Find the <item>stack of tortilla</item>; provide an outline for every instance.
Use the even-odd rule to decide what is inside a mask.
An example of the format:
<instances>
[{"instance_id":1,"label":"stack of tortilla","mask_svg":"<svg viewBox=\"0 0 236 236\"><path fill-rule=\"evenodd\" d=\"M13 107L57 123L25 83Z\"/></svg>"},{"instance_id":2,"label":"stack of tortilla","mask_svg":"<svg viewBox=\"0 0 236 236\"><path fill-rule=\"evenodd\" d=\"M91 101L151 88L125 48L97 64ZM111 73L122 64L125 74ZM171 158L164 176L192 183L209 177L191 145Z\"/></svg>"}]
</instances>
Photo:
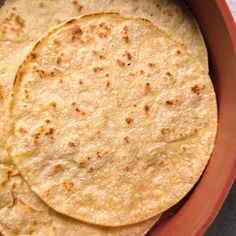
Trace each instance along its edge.
<instances>
[{"instance_id":1,"label":"stack of tortilla","mask_svg":"<svg viewBox=\"0 0 236 236\"><path fill-rule=\"evenodd\" d=\"M217 110L215 94L208 72L208 61L206 48L198 25L185 5L176 0L6 0L0 10L0 129L2 134L0 138L0 232L4 235L131 235L138 236L145 235L158 220L161 214L182 199L193 187L200 177L208 162L214 145L217 126Z\"/></svg>"}]
</instances>

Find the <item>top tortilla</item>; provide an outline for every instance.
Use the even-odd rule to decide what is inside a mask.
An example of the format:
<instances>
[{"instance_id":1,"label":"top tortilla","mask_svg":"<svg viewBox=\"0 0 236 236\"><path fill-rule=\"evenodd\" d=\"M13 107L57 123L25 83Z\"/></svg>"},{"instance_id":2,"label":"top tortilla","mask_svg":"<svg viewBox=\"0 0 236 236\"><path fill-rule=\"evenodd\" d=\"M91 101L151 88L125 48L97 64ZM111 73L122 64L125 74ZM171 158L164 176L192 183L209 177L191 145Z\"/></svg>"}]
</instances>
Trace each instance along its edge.
<instances>
[{"instance_id":1,"label":"top tortilla","mask_svg":"<svg viewBox=\"0 0 236 236\"><path fill-rule=\"evenodd\" d=\"M33 190L50 206L57 211L86 222L109 226L118 226L131 224L147 219L164 211L183 198L198 180L208 161L213 147L217 123L217 113L215 95L209 76L196 59L169 35L145 20L136 18L119 16L119 14L94 14L70 21L53 30L40 40L19 69L16 77L10 109L12 126L9 135L10 155Z\"/></svg>"},{"instance_id":2,"label":"top tortilla","mask_svg":"<svg viewBox=\"0 0 236 236\"><path fill-rule=\"evenodd\" d=\"M53 13L53 9L58 13L50 15L50 23L46 17L46 9L39 8L40 2L42 2L37 0L31 1L20 0L22 1L8 0L0 10L0 106L0 112L1 116L0 123L0 130L2 135L0 141L0 231L4 236L15 235L19 236L22 235L63 235L78 236L78 232L84 236L88 236L92 235L99 236L106 236L113 235L122 236L128 235L143 236L158 219L158 216L140 223L123 227L117 227L113 228L96 226L79 221L63 215L56 212L47 206L29 187L23 179L18 171L12 164L5 150L4 129L6 123L4 118L6 113L5 105L7 101L8 93L18 67L39 36L66 18L77 15L77 11L70 1L47 1L47 5ZM19 17L24 20L25 24L21 26L15 19ZM69 13L65 10L62 4L68 5ZM11 32L10 27L15 27L17 30ZM4 28L7 29L7 33L2 35ZM29 8L35 15L29 14ZM61 8L57 9L56 2L57 2ZM34 31L37 26L39 31Z\"/></svg>"}]
</instances>

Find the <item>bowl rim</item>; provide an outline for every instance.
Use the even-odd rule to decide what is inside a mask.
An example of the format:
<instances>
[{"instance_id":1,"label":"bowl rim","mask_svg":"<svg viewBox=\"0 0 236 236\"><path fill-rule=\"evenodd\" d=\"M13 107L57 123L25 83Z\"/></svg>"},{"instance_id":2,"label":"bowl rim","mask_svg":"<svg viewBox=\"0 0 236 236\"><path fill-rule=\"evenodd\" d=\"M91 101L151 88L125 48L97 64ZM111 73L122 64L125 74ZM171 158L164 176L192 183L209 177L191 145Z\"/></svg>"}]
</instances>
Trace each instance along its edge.
<instances>
[{"instance_id":1,"label":"bowl rim","mask_svg":"<svg viewBox=\"0 0 236 236\"><path fill-rule=\"evenodd\" d=\"M235 149L234 156L232 156L232 161L233 165L227 176L225 176L225 184L224 188L222 188L221 192L211 212L210 211L208 215L206 218L205 222L201 222L197 228L196 229L194 234L193 235L197 236L201 236L213 222L222 206L233 184L236 177L236 146ZM230 38L234 53L236 56L236 24L228 4L225 0L215 0L215 2L222 16L227 30L230 36Z\"/></svg>"}]
</instances>

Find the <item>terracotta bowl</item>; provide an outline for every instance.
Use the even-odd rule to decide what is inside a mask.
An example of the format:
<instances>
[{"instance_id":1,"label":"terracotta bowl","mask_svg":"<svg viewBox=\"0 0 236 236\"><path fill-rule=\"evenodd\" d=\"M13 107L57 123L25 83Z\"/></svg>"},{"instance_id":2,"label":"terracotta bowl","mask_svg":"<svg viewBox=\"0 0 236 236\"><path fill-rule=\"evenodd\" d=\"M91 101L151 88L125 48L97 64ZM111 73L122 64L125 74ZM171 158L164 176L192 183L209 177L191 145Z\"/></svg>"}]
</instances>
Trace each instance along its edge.
<instances>
[{"instance_id":1,"label":"terracotta bowl","mask_svg":"<svg viewBox=\"0 0 236 236\"><path fill-rule=\"evenodd\" d=\"M229 191L236 174L236 26L228 8L224 0L186 0L186 4L189 6L199 23L207 45L209 54L210 72L212 80L214 84L217 96L219 113L219 124L217 137L215 147L210 162L205 171L201 179L190 194L180 203L165 213L158 222L148 234L151 236L190 236L203 235L203 234L215 218ZM4 2L0 0L0 5Z\"/></svg>"},{"instance_id":2,"label":"terracotta bowl","mask_svg":"<svg viewBox=\"0 0 236 236\"><path fill-rule=\"evenodd\" d=\"M210 161L201 179L194 189L185 200L164 214L161 220L156 224L148 235L157 236L190 236L203 235L218 213L230 189L236 174L236 26L228 7L224 0L186 0L186 4L190 7L199 24L205 39L208 48L210 68L210 74L216 91L219 111L219 124L217 137L215 147Z\"/></svg>"}]
</instances>

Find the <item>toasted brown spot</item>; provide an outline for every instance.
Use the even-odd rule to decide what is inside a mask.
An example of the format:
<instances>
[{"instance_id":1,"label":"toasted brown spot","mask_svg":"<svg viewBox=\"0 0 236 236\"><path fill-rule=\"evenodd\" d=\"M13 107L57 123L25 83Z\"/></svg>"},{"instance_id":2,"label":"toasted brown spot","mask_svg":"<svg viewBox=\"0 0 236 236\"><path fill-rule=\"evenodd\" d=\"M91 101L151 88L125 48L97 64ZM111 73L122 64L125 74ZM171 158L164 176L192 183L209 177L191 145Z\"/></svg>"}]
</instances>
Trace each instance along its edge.
<instances>
[{"instance_id":1,"label":"toasted brown spot","mask_svg":"<svg viewBox=\"0 0 236 236\"><path fill-rule=\"evenodd\" d=\"M48 118L47 120L46 118L45 123L50 124L51 122Z\"/></svg>"},{"instance_id":2,"label":"toasted brown spot","mask_svg":"<svg viewBox=\"0 0 236 236\"><path fill-rule=\"evenodd\" d=\"M68 146L72 148L72 147L76 147L76 144L74 142L70 142L69 141Z\"/></svg>"},{"instance_id":3,"label":"toasted brown spot","mask_svg":"<svg viewBox=\"0 0 236 236\"><path fill-rule=\"evenodd\" d=\"M36 59L37 55L36 53L32 52L30 54L31 59Z\"/></svg>"},{"instance_id":4,"label":"toasted brown spot","mask_svg":"<svg viewBox=\"0 0 236 236\"><path fill-rule=\"evenodd\" d=\"M151 91L151 86L149 82L147 82L144 87L145 94L146 93L147 93Z\"/></svg>"},{"instance_id":5,"label":"toasted brown spot","mask_svg":"<svg viewBox=\"0 0 236 236\"><path fill-rule=\"evenodd\" d=\"M41 79L42 78L43 78L47 76L47 74L44 70L36 68L37 67L33 67L33 71L37 73Z\"/></svg>"},{"instance_id":6,"label":"toasted brown spot","mask_svg":"<svg viewBox=\"0 0 236 236\"><path fill-rule=\"evenodd\" d=\"M101 153L98 151L96 152L97 158L101 158Z\"/></svg>"},{"instance_id":7,"label":"toasted brown spot","mask_svg":"<svg viewBox=\"0 0 236 236\"><path fill-rule=\"evenodd\" d=\"M166 105L171 106L175 106L180 104L180 99L178 98L174 98L176 99L168 100L166 101Z\"/></svg>"},{"instance_id":8,"label":"toasted brown spot","mask_svg":"<svg viewBox=\"0 0 236 236\"><path fill-rule=\"evenodd\" d=\"M43 132L44 132L45 128L44 126L40 126L40 131Z\"/></svg>"},{"instance_id":9,"label":"toasted brown spot","mask_svg":"<svg viewBox=\"0 0 236 236\"><path fill-rule=\"evenodd\" d=\"M19 127L19 132L22 134L26 134L27 132L25 129L21 127L20 129Z\"/></svg>"},{"instance_id":10,"label":"toasted brown spot","mask_svg":"<svg viewBox=\"0 0 236 236\"><path fill-rule=\"evenodd\" d=\"M130 117L129 117L125 119L126 123L129 124L133 123L134 120Z\"/></svg>"},{"instance_id":11,"label":"toasted brown spot","mask_svg":"<svg viewBox=\"0 0 236 236\"><path fill-rule=\"evenodd\" d=\"M149 105L145 105L144 108L145 113L147 114L150 110L150 106Z\"/></svg>"},{"instance_id":12,"label":"toasted brown spot","mask_svg":"<svg viewBox=\"0 0 236 236\"><path fill-rule=\"evenodd\" d=\"M134 72L130 72L129 75L129 76L133 76L132 77L136 75Z\"/></svg>"},{"instance_id":13,"label":"toasted brown spot","mask_svg":"<svg viewBox=\"0 0 236 236\"><path fill-rule=\"evenodd\" d=\"M99 24L99 27L102 28L107 32L111 32L111 28L109 27L108 26L105 22L103 22Z\"/></svg>"},{"instance_id":14,"label":"toasted brown spot","mask_svg":"<svg viewBox=\"0 0 236 236\"><path fill-rule=\"evenodd\" d=\"M125 67L125 62L121 61L123 60L117 59L116 61L119 66L121 67Z\"/></svg>"},{"instance_id":15,"label":"toasted brown spot","mask_svg":"<svg viewBox=\"0 0 236 236\"><path fill-rule=\"evenodd\" d=\"M93 70L95 73L101 71L102 71L106 68L102 67L97 67L93 68Z\"/></svg>"},{"instance_id":16,"label":"toasted brown spot","mask_svg":"<svg viewBox=\"0 0 236 236\"><path fill-rule=\"evenodd\" d=\"M106 83L106 87L109 88L110 86L110 81L107 81Z\"/></svg>"},{"instance_id":17,"label":"toasted brown spot","mask_svg":"<svg viewBox=\"0 0 236 236\"><path fill-rule=\"evenodd\" d=\"M201 91L203 91L205 89L205 85L196 85L192 87L191 86L191 91L196 94L199 95L200 95Z\"/></svg>"},{"instance_id":18,"label":"toasted brown spot","mask_svg":"<svg viewBox=\"0 0 236 236\"><path fill-rule=\"evenodd\" d=\"M49 73L50 78L51 77L54 77L60 75L61 73L61 71L59 69L55 68Z\"/></svg>"},{"instance_id":19,"label":"toasted brown spot","mask_svg":"<svg viewBox=\"0 0 236 236\"><path fill-rule=\"evenodd\" d=\"M25 25L25 20L18 15L17 15L15 19L16 19L16 23L22 27L26 26Z\"/></svg>"},{"instance_id":20,"label":"toasted brown spot","mask_svg":"<svg viewBox=\"0 0 236 236\"><path fill-rule=\"evenodd\" d=\"M72 104L70 105L75 106L76 104L76 102L72 102Z\"/></svg>"},{"instance_id":21,"label":"toasted brown spot","mask_svg":"<svg viewBox=\"0 0 236 236\"><path fill-rule=\"evenodd\" d=\"M171 81L173 81L174 77L173 76L170 72L166 72L164 78L165 79Z\"/></svg>"},{"instance_id":22,"label":"toasted brown spot","mask_svg":"<svg viewBox=\"0 0 236 236\"><path fill-rule=\"evenodd\" d=\"M124 26L123 30L126 35L129 31L129 30L128 26Z\"/></svg>"},{"instance_id":23,"label":"toasted brown spot","mask_svg":"<svg viewBox=\"0 0 236 236\"><path fill-rule=\"evenodd\" d=\"M60 85L61 84L63 83L63 79L60 78L59 81Z\"/></svg>"},{"instance_id":24,"label":"toasted brown spot","mask_svg":"<svg viewBox=\"0 0 236 236\"><path fill-rule=\"evenodd\" d=\"M58 68L54 68L51 72L44 71L43 69L40 69L36 67L33 67L33 71L38 74L40 78L48 78L57 76L61 74L61 72Z\"/></svg>"},{"instance_id":25,"label":"toasted brown spot","mask_svg":"<svg viewBox=\"0 0 236 236\"><path fill-rule=\"evenodd\" d=\"M148 66L151 68L153 68L157 65L154 63L148 63Z\"/></svg>"},{"instance_id":26,"label":"toasted brown spot","mask_svg":"<svg viewBox=\"0 0 236 236\"><path fill-rule=\"evenodd\" d=\"M96 51L91 52L94 54L92 55L98 56L100 54L98 53L100 52Z\"/></svg>"},{"instance_id":27,"label":"toasted brown spot","mask_svg":"<svg viewBox=\"0 0 236 236\"><path fill-rule=\"evenodd\" d=\"M62 183L65 190L69 192L73 191L74 189L74 183L70 181L65 181Z\"/></svg>"},{"instance_id":28,"label":"toasted brown spot","mask_svg":"<svg viewBox=\"0 0 236 236\"><path fill-rule=\"evenodd\" d=\"M103 60L107 59L106 58L104 55L100 55L99 58Z\"/></svg>"},{"instance_id":29,"label":"toasted brown spot","mask_svg":"<svg viewBox=\"0 0 236 236\"><path fill-rule=\"evenodd\" d=\"M57 164L53 167L54 171L58 171L62 169L62 165L61 164Z\"/></svg>"},{"instance_id":30,"label":"toasted brown spot","mask_svg":"<svg viewBox=\"0 0 236 236\"><path fill-rule=\"evenodd\" d=\"M125 171L129 171L130 169L129 165L128 167L127 165L125 168Z\"/></svg>"},{"instance_id":31,"label":"toasted brown spot","mask_svg":"<svg viewBox=\"0 0 236 236\"><path fill-rule=\"evenodd\" d=\"M130 60L132 59L132 57L131 53L127 52L129 51L124 51L126 52L122 55L125 56L129 59L127 60Z\"/></svg>"},{"instance_id":32,"label":"toasted brown spot","mask_svg":"<svg viewBox=\"0 0 236 236\"><path fill-rule=\"evenodd\" d=\"M165 135L170 133L174 133L175 132L175 128L162 128L161 130L161 134Z\"/></svg>"},{"instance_id":33,"label":"toasted brown spot","mask_svg":"<svg viewBox=\"0 0 236 236\"><path fill-rule=\"evenodd\" d=\"M108 72L105 76L108 77L110 76Z\"/></svg>"},{"instance_id":34,"label":"toasted brown spot","mask_svg":"<svg viewBox=\"0 0 236 236\"><path fill-rule=\"evenodd\" d=\"M107 38L108 34L104 32L99 32L98 35L100 38Z\"/></svg>"},{"instance_id":35,"label":"toasted brown spot","mask_svg":"<svg viewBox=\"0 0 236 236\"><path fill-rule=\"evenodd\" d=\"M34 140L34 144L39 144L39 141L41 133L35 133L37 134L33 134L32 136Z\"/></svg>"},{"instance_id":36,"label":"toasted brown spot","mask_svg":"<svg viewBox=\"0 0 236 236\"><path fill-rule=\"evenodd\" d=\"M13 182L12 189L15 189L16 188L16 184L14 183Z\"/></svg>"},{"instance_id":37,"label":"toasted brown spot","mask_svg":"<svg viewBox=\"0 0 236 236\"><path fill-rule=\"evenodd\" d=\"M123 41L124 39L125 43L129 43L129 36L123 36Z\"/></svg>"},{"instance_id":38,"label":"toasted brown spot","mask_svg":"<svg viewBox=\"0 0 236 236\"><path fill-rule=\"evenodd\" d=\"M59 39L54 39L53 41L56 46L60 46L61 45L61 41L57 40Z\"/></svg>"},{"instance_id":39,"label":"toasted brown spot","mask_svg":"<svg viewBox=\"0 0 236 236\"><path fill-rule=\"evenodd\" d=\"M59 55L56 60L56 62L57 64L61 64L62 60L62 59Z\"/></svg>"},{"instance_id":40,"label":"toasted brown spot","mask_svg":"<svg viewBox=\"0 0 236 236\"><path fill-rule=\"evenodd\" d=\"M44 8L45 7L45 3L41 2L40 1L39 6L40 8Z\"/></svg>"},{"instance_id":41,"label":"toasted brown spot","mask_svg":"<svg viewBox=\"0 0 236 236\"><path fill-rule=\"evenodd\" d=\"M180 55L181 53L180 49L179 51L178 49L176 52L177 55Z\"/></svg>"},{"instance_id":42,"label":"toasted brown spot","mask_svg":"<svg viewBox=\"0 0 236 236\"><path fill-rule=\"evenodd\" d=\"M106 59L106 56L99 54L99 52L97 51L93 51L93 54L99 58L99 59L104 60Z\"/></svg>"},{"instance_id":43,"label":"toasted brown spot","mask_svg":"<svg viewBox=\"0 0 236 236\"><path fill-rule=\"evenodd\" d=\"M146 73L142 70L140 70L140 74L143 75Z\"/></svg>"},{"instance_id":44,"label":"toasted brown spot","mask_svg":"<svg viewBox=\"0 0 236 236\"><path fill-rule=\"evenodd\" d=\"M49 128L49 129L45 134L45 136L52 135L54 131L54 129L53 128Z\"/></svg>"},{"instance_id":45,"label":"toasted brown spot","mask_svg":"<svg viewBox=\"0 0 236 236\"><path fill-rule=\"evenodd\" d=\"M79 84L82 85L83 84L83 80L79 80Z\"/></svg>"},{"instance_id":46,"label":"toasted brown spot","mask_svg":"<svg viewBox=\"0 0 236 236\"><path fill-rule=\"evenodd\" d=\"M126 136L124 139L124 140L126 143L130 143L129 137Z\"/></svg>"},{"instance_id":47,"label":"toasted brown spot","mask_svg":"<svg viewBox=\"0 0 236 236\"><path fill-rule=\"evenodd\" d=\"M78 108L74 109L77 111L75 112L79 112L82 111Z\"/></svg>"},{"instance_id":48,"label":"toasted brown spot","mask_svg":"<svg viewBox=\"0 0 236 236\"><path fill-rule=\"evenodd\" d=\"M91 158L92 157L85 157L84 159L80 160L79 164L81 168L82 167L83 167L87 165Z\"/></svg>"},{"instance_id":49,"label":"toasted brown spot","mask_svg":"<svg viewBox=\"0 0 236 236\"><path fill-rule=\"evenodd\" d=\"M159 162L158 160L158 164L160 167L164 167L165 165L165 164L164 160L160 160Z\"/></svg>"},{"instance_id":50,"label":"toasted brown spot","mask_svg":"<svg viewBox=\"0 0 236 236\"><path fill-rule=\"evenodd\" d=\"M81 37L83 33L82 29L78 26L75 26L72 30L72 41L79 39L81 38L79 37Z\"/></svg>"},{"instance_id":51,"label":"toasted brown spot","mask_svg":"<svg viewBox=\"0 0 236 236\"><path fill-rule=\"evenodd\" d=\"M76 0L72 1L73 6L75 7L78 12L80 12L83 8L83 6L79 4Z\"/></svg>"},{"instance_id":52,"label":"toasted brown spot","mask_svg":"<svg viewBox=\"0 0 236 236\"><path fill-rule=\"evenodd\" d=\"M50 105L54 108L58 107L57 106L56 102L51 102Z\"/></svg>"}]
</instances>

